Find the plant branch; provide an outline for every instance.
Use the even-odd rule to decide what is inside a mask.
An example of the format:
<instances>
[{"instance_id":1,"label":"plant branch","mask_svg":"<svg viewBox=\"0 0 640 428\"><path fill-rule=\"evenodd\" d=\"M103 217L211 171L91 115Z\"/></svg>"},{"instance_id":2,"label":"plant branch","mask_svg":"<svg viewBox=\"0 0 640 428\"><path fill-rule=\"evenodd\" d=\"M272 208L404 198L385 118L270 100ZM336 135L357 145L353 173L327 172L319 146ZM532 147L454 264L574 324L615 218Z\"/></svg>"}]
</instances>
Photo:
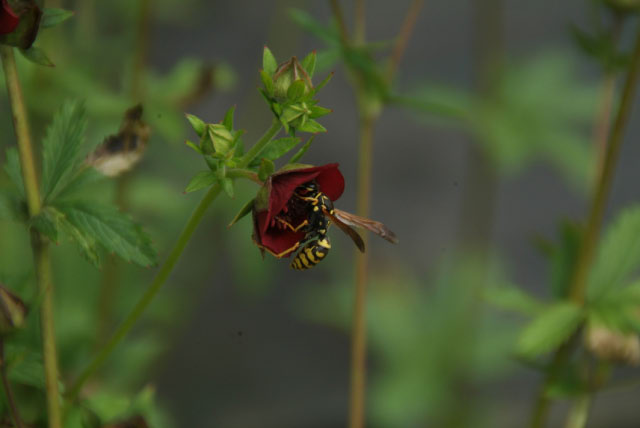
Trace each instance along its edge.
<instances>
[{"instance_id":1,"label":"plant branch","mask_svg":"<svg viewBox=\"0 0 640 428\"><path fill-rule=\"evenodd\" d=\"M356 45L360 45L364 44L366 37L366 15L365 0L355 0L355 10L354 33L354 42Z\"/></svg>"},{"instance_id":2,"label":"plant branch","mask_svg":"<svg viewBox=\"0 0 640 428\"><path fill-rule=\"evenodd\" d=\"M144 97L144 84L145 64L146 64L149 41L150 13L151 14L150 0L139 0L139 4L138 17L136 29L136 36L132 80L131 95L135 102L141 101Z\"/></svg>"},{"instance_id":3,"label":"plant branch","mask_svg":"<svg viewBox=\"0 0 640 428\"><path fill-rule=\"evenodd\" d=\"M55 340L53 307L54 309L52 276L48 241L33 229L31 235L32 250L34 257L36 277L39 291L44 298L40 309L40 316L48 416L48 427L53 428L62 428L58 386L59 376ZM31 218L37 215L41 209L41 204L36 169L26 111L24 103L16 66L13 48L6 46L0 46L0 51L13 118L29 214Z\"/></svg>"},{"instance_id":4,"label":"plant branch","mask_svg":"<svg viewBox=\"0 0 640 428\"><path fill-rule=\"evenodd\" d=\"M388 83L392 82L400 62L403 56L410 38L419 14L424 2L423 0L413 0L408 10L403 23L396 39L389 63L389 67L387 72L386 79Z\"/></svg>"},{"instance_id":5,"label":"plant branch","mask_svg":"<svg viewBox=\"0 0 640 428\"><path fill-rule=\"evenodd\" d=\"M275 117L272 122L271 126L255 144L243 157L241 162L239 163L238 168L246 168L259 154L266 146L277 134L280 130L282 126L281 122Z\"/></svg>"},{"instance_id":6,"label":"plant branch","mask_svg":"<svg viewBox=\"0 0 640 428\"><path fill-rule=\"evenodd\" d=\"M11 415L15 425L18 428L24 428L24 425L20 416L18 408L16 404L14 395L10 384L7 375L6 363L5 359L4 346L4 340L0 338L0 376L2 379L3 388L4 388Z\"/></svg>"},{"instance_id":7,"label":"plant branch","mask_svg":"<svg viewBox=\"0 0 640 428\"><path fill-rule=\"evenodd\" d=\"M337 23L341 40L343 46L347 46L349 41L349 37L348 32L345 21L344 14L340 5L339 0L330 0L331 7L333 16Z\"/></svg>"},{"instance_id":8,"label":"plant branch","mask_svg":"<svg viewBox=\"0 0 640 428\"><path fill-rule=\"evenodd\" d=\"M634 96L636 91L638 76L640 69L640 24L637 33L631 63L625 80L621 99L610 135L603 163L596 186L590 210L584 237L578 255L575 271L569 292L569 298L578 305L583 305L585 299L588 275L594 257L609 193L612 185L613 176L623 139L624 131L630 115ZM560 347L553 357L551 369L539 391L535 410L532 419L532 428L539 428L544 426L547 417L550 401L546 394L547 387L554 381L556 374L569 357L577 342L573 340Z\"/></svg>"}]
</instances>

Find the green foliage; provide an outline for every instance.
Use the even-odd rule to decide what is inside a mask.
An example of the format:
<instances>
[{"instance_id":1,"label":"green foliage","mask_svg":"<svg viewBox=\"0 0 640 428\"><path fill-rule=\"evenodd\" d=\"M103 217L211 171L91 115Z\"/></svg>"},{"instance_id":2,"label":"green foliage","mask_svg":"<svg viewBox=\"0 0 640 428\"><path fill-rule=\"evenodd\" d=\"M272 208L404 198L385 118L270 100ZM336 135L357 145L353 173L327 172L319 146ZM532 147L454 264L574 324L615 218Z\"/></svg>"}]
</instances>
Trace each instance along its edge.
<instances>
[{"instance_id":1,"label":"green foliage","mask_svg":"<svg viewBox=\"0 0 640 428\"><path fill-rule=\"evenodd\" d=\"M256 157L250 166L255 167L260 165L262 159L266 159L272 161L279 159L293 149L301 140L297 137L286 137L272 140Z\"/></svg>"},{"instance_id":2,"label":"green foliage","mask_svg":"<svg viewBox=\"0 0 640 428\"><path fill-rule=\"evenodd\" d=\"M59 8L44 8L40 23L40 28L49 28L54 27L60 24L74 16L74 12Z\"/></svg>"},{"instance_id":3,"label":"green foliage","mask_svg":"<svg viewBox=\"0 0 640 428\"><path fill-rule=\"evenodd\" d=\"M218 181L218 177L216 173L210 170L198 172L190 181L184 191L185 193L189 193L195 191L208 187L212 185Z\"/></svg>"},{"instance_id":4,"label":"green foliage","mask_svg":"<svg viewBox=\"0 0 640 428\"><path fill-rule=\"evenodd\" d=\"M640 267L640 206L634 206L624 209L606 230L594 263L591 269L588 284L588 295L590 301L594 301L610 291L623 285L628 281L628 277Z\"/></svg>"},{"instance_id":5,"label":"green foliage","mask_svg":"<svg viewBox=\"0 0 640 428\"><path fill-rule=\"evenodd\" d=\"M536 315L540 313L544 307L544 304L532 296L522 290L516 286L512 285L502 284L504 285L488 287L484 291L483 295L489 303L501 309L507 310L529 315Z\"/></svg>"},{"instance_id":6,"label":"green foliage","mask_svg":"<svg viewBox=\"0 0 640 428\"><path fill-rule=\"evenodd\" d=\"M558 302L550 305L546 308L529 323L523 330L520 335L517 347L518 353L523 356L528 358L532 358L550 351L565 342L577 329L584 318L584 312L580 307L570 302Z\"/></svg>"},{"instance_id":7,"label":"green foliage","mask_svg":"<svg viewBox=\"0 0 640 428\"><path fill-rule=\"evenodd\" d=\"M270 79L274 74L278 66L277 62L274 56L270 50L266 45L263 51L263 62L262 69Z\"/></svg>"},{"instance_id":8,"label":"green foliage","mask_svg":"<svg viewBox=\"0 0 640 428\"><path fill-rule=\"evenodd\" d=\"M6 162L4 168L9 178L14 186L18 194L23 198L25 197L25 192L20 163L18 151L13 147L6 150Z\"/></svg>"},{"instance_id":9,"label":"green foliage","mask_svg":"<svg viewBox=\"0 0 640 428\"><path fill-rule=\"evenodd\" d=\"M44 50L36 46L32 46L27 49L20 49L21 54L28 60L35 64L48 67L54 67L55 65L47 55Z\"/></svg>"},{"instance_id":10,"label":"green foliage","mask_svg":"<svg viewBox=\"0 0 640 428\"><path fill-rule=\"evenodd\" d=\"M606 32L599 32L592 34L582 30L574 24L571 28L571 33L575 43L584 54L591 57L601 65L606 72L618 71L623 70L629 65L630 59L628 54L618 51L613 35Z\"/></svg>"},{"instance_id":11,"label":"green foliage","mask_svg":"<svg viewBox=\"0 0 640 428\"><path fill-rule=\"evenodd\" d=\"M45 201L53 200L57 192L64 189L75 169L83 142L87 121L84 105L78 102L66 102L54 119L47 131L46 137L43 141L42 190L42 196Z\"/></svg>"},{"instance_id":12,"label":"green foliage","mask_svg":"<svg viewBox=\"0 0 640 428\"><path fill-rule=\"evenodd\" d=\"M557 299L566 298L572 280L577 259L582 239L583 229L580 225L569 221L562 221L558 229L558 241L556 244L544 241L538 243L541 248L542 252L546 255L550 265L550 288L552 296Z\"/></svg>"},{"instance_id":13,"label":"green foliage","mask_svg":"<svg viewBox=\"0 0 640 428\"><path fill-rule=\"evenodd\" d=\"M287 163L289 164L293 164L299 161L304 155L310 147L316 135L312 135L299 151L294 154L289 160Z\"/></svg>"}]
</instances>

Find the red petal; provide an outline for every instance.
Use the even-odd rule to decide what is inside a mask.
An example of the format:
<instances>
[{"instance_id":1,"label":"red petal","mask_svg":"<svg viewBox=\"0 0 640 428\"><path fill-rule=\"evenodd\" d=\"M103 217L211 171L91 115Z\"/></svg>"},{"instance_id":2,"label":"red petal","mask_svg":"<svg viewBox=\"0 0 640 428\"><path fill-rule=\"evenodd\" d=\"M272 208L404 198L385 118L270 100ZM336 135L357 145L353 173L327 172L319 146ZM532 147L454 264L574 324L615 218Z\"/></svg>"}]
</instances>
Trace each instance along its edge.
<instances>
[{"instance_id":1,"label":"red petal","mask_svg":"<svg viewBox=\"0 0 640 428\"><path fill-rule=\"evenodd\" d=\"M316 179L319 185L320 191L324 193L333 201L337 200L343 192L344 188L344 178L340 172L336 163L321 166L284 171L280 173L273 174L270 178L271 182L271 192L269 196L269 207L268 211L270 216L275 216L282 210L292 196L296 188L301 185L312 180Z\"/></svg>"},{"instance_id":2,"label":"red petal","mask_svg":"<svg viewBox=\"0 0 640 428\"><path fill-rule=\"evenodd\" d=\"M274 255L280 257L288 257L297 248L296 244L306 237L304 232L294 232L287 228L283 229L275 227L269 227L269 217L267 211L258 213L254 213L254 216L257 216L256 238L257 244L262 248L266 249Z\"/></svg>"},{"instance_id":3,"label":"red petal","mask_svg":"<svg viewBox=\"0 0 640 428\"><path fill-rule=\"evenodd\" d=\"M2 0L0 11L0 34L7 34L13 32L19 24L19 17L13 11L8 4L7 0Z\"/></svg>"}]
</instances>

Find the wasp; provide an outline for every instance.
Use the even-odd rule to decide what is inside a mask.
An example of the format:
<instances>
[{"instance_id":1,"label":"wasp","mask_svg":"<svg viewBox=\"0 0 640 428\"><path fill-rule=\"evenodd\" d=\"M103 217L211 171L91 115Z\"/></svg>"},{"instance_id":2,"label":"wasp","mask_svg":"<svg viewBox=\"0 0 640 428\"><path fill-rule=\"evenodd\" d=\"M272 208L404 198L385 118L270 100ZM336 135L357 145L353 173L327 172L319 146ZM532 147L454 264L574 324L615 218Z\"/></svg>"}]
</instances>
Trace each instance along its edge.
<instances>
[{"instance_id":1,"label":"wasp","mask_svg":"<svg viewBox=\"0 0 640 428\"><path fill-rule=\"evenodd\" d=\"M300 270L310 269L324 259L331 248L331 244L327 234L329 226L332 222L351 238L361 252L365 252L365 245L361 237L352 227L362 227L393 243L398 242L395 234L382 223L352 214L335 208L332 201L320 191L315 181L310 181L296 188L293 197L301 201L306 205L308 212L308 218L307 223L302 230L306 233L301 249L296 255L290 265L293 269Z\"/></svg>"}]
</instances>

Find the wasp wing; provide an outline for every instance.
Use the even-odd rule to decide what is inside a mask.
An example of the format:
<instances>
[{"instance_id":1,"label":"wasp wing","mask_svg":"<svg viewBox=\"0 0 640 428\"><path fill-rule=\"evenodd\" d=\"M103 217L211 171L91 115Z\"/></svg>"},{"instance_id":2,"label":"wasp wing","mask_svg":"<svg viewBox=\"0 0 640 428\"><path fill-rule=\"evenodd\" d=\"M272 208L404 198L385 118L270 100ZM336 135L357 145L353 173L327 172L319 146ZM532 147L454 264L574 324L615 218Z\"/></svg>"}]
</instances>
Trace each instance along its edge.
<instances>
[{"instance_id":1,"label":"wasp wing","mask_svg":"<svg viewBox=\"0 0 640 428\"><path fill-rule=\"evenodd\" d=\"M399 242L394 233L383 224L379 222L352 214L338 209L334 209L334 217L336 218L346 225L354 227L360 227L368 230L390 242L396 244Z\"/></svg>"},{"instance_id":2,"label":"wasp wing","mask_svg":"<svg viewBox=\"0 0 640 428\"><path fill-rule=\"evenodd\" d=\"M364 242L361 237L357 232L334 215L333 215L326 210L323 210L324 214L328 217L346 234L350 237L361 252L365 253L365 246Z\"/></svg>"}]
</instances>

